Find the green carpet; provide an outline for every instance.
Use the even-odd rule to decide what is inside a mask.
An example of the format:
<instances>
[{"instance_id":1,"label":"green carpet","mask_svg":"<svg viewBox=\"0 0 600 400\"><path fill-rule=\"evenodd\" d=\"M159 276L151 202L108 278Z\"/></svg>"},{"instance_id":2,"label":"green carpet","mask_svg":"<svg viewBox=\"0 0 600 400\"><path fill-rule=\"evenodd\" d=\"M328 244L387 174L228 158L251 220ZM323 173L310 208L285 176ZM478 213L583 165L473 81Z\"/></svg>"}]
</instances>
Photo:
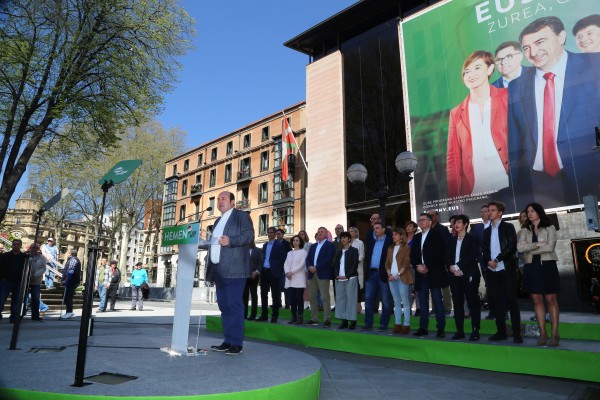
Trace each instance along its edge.
<instances>
[{"instance_id":1,"label":"green carpet","mask_svg":"<svg viewBox=\"0 0 600 400\"><path fill-rule=\"evenodd\" d=\"M569 323L561 322L559 325L559 331L561 339L586 340L600 341L600 325L580 323ZM495 320L481 319L480 333L490 335L496 332ZM455 332L456 328L454 318L446 317L446 332ZM291 319L291 315L290 310L285 309L281 309L279 313L279 318L287 320ZM419 317L412 316L411 319L411 327L419 327ZM471 319L465 319L465 332L471 332ZM357 322L359 327L364 324L364 314L359 314ZM376 314L374 317L374 327L378 327L380 315ZM304 311L304 322L310 318L310 311ZM335 320L335 312L331 312L331 323L340 322ZM538 323L531 321L522 321L522 324L535 325ZM430 327L435 325L435 320L433 316L430 319ZM319 312L320 321L323 321L323 313ZM550 324L547 322L547 329L550 330ZM390 325L393 323L393 316ZM507 325L510 326L510 322L508 321Z\"/></svg>"},{"instance_id":2,"label":"green carpet","mask_svg":"<svg viewBox=\"0 0 600 400\"><path fill-rule=\"evenodd\" d=\"M351 353L471 368L493 371L526 374L600 382L600 353L544 348L534 348L518 346L477 343L428 340L395 336L368 334L357 332L339 331L335 329L307 328L282 324L270 324L258 322L246 322L245 327L245 337ZM222 331L220 317L206 316L207 329L213 331Z\"/></svg>"}]
</instances>

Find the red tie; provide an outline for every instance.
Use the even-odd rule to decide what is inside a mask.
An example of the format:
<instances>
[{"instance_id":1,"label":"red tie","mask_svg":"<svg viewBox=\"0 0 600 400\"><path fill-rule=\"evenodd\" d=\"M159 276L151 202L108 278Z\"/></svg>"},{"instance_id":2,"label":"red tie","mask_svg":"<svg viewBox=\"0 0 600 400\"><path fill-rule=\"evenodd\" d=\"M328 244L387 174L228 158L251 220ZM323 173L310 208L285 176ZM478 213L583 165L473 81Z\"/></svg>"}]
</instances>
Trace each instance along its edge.
<instances>
[{"instance_id":1,"label":"red tie","mask_svg":"<svg viewBox=\"0 0 600 400\"><path fill-rule=\"evenodd\" d=\"M545 172L551 176L555 176L559 171L560 169L557 156L557 152L555 140L555 90L554 79L555 75L551 72L546 72L543 77L546 79L546 84L544 90L544 103L543 126L543 160Z\"/></svg>"}]
</instances>

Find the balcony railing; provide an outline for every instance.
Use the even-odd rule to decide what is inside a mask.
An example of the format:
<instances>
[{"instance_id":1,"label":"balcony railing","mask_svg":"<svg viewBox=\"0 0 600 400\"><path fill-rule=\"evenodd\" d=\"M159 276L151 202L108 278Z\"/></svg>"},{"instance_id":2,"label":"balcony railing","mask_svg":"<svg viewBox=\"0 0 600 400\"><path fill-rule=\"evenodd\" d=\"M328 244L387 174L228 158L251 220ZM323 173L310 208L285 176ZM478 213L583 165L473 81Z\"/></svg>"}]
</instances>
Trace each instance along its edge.
<instances>
[{"instance_id":1,"label":"balcony railing","mask_svg":"<svg viewBox=\"0 0 600 400\"><path fill-rule=\"evenodd\" d=\"M202 185L201 183L197 183L193 185L192 184L190 191L191 196L193 197L200 196L202 193Z\"/></svg>"},{"instance_id":2,"label":"balcony railing","mask_svg":"<svg viewBox=\"0 0 600 400\"><path fill-rule=\"evenodd\" d=\"M251 176L251 171L248 167L247 169L243 169L237 173L237 181L238 183L246 181L250 181L252 179Z\"/></svg>"},{"instance_id":3,"label":"balcony railing","mask_svg":"<svg viewBox=\"0 0 600 400\"><path fill-rule=\"evenodd\" d=\"M250 207L250 200L246 199L242 199L244 200L237 201L236 206L237 209L242 210L248 210Z\"/></svg>"}]
</instances>

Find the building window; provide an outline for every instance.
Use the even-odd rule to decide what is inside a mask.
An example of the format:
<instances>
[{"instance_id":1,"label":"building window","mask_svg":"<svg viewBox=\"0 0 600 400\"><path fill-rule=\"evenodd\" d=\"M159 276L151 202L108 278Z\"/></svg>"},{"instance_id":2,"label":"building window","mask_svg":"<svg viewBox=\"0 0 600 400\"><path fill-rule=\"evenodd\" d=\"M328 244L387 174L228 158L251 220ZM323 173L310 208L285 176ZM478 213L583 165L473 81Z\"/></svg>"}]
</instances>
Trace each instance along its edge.
<instances>
[{"instance_id":1,"label":"building window","mask_svg":"<svg viewBox=\"0 0 600 400\"><path fill-rule=\"evenodd\" d=\"M252 158L248 157L241 160L240 165L239 178L245 178L251 176L251 159Z\"/></svg>"},{"instance_id":2,"label":"building window","mask_svg":"<svg viewBox=\"0 0 600 400\"><path fill-rule=\"evenodd\" d=\"M247 148L250 147L251 143L251 134L245 134L243 138L243 148Z\"/></svg>"},{"instance_id":3,"label":"building window","mask_svg":"<svg viewBox=\"0 0 600 400\"><path fill-rule=\"evenodd\" d=\"M282 154L282 143L280 138L279 137L276 141L275 139L274 148L274 168L280 168L281 166L282 158L281 160Z\"/></svg>"},{"instance_id":4,"label":"building window","mask_svg":"<svg viewBox=\"0 0 600 400\"><path fill-rule=\"evenodd\" d=\"M268 200L268 183L266 182L261 182L259 186L258 202L261 203L266 203Z\"/></svg>"},{"instance_id":5,"label":"building window","mask_svg":"<svg viewBox=\"0 0 600 400\"><path fill-rule=\"evenodd\" d=\"M249 198L249 189L248 187L241 189L241 200L248 200Z\"/></svg>"},{"instance_id":6,"label":"building window","mask_svg":"<svg viewBox=\"0 0 600 400\"><path fill-rule=\"evenodd\" d=\"M217 148L213 148L211 151L211 162L216 160L217 158Z\"/></svg>"},{"instance_id":7,"label":"building window","mask_svg":"<svg viewBox=\"0 0 600 400\"><path fill-rule=\"evenodd\" d=\"M209 186L212 187L214 187L216 184L216 169L212 169L210 172Z\"/></svg>"},{"instance_id":8,"label":"building window","mask_svg":"<svg viewBox=\"0 0 600 400\"><path fill-rule=\"evenodd\" d=\"M187 179L182 181L182 191L181 195L184 196L186 196L188 191L188 181Z\"/></svg>"},{"instance_id":9,"label":"building window","mask_svg":"<svg viewBox=\"0 0 600 400\"><path fill-rule=\"evenodd\" d=\"M283 181L281 176L281 172L274 175L274 192L273 199L274 201L289 198L294 198L294 192L293 181Z\"/></svg>"},{"instance_id":10,"label":"building window","mask_svg":"<svg viewBox=\"0 0 600 400\"><path fill-rule=\"evenodd\" d=\"M165 202L175 201L177 198L177 192L178 184L177 180L173 179L174 180L171 180L166 183L165 196Z\"/></svg>"},{"instance_id":11,"label":"building window","mask_svg":"<svg viewBox=\"0 0 600 400\"><path fill-rule=\"evenodd\" d=\"M214 215L215 201L215 197L211 197L210 199L209 197L209 207L212 209L209 211L209 215Z\"/></svg>"},{"instance_id":12,"label":"building window","mask_svg":"<svg viewBox=\"0 0 600 400\"><path fill-rule=\"evenodd\" d=\"M262 128L261 135L261 142L268 141L270 138L269 126L266 126Z\"/></svg>"},{"instance_id":13,"label":"building window","mask_svg":"<svg viewBox=\"0 0 600 400\"><path fill-rule=\"evenodd\" d=\"M168 205L164 207L163 216L163 226L171 226L175 224L175 205Z\"/></svg>"},{"instance_id":14,"label":"building window","mask_svg":"<svg viewBox=\"0 0 600 400\"><path fill-rule=\"evenodd\" d=\"M180 222L185 220L186 216L186 207L187 206L184 205L180 206L179 219Z\"/></svg>"},{"instance_id":15,"label":"building window","mask_svg":"<svg viewBox=\"0 0 600 400\"><path fill-rule=\"evenodd\" d=\"M231 182L232 178L232 165L230 164L228 164L224 166L224 182L227 183Z\"/></svg>"},{"instance_id":16,"label":"building window","mask_svg":"<svg viewBox=\"0 0 600 400\"><path fill-rule=\"evenodd\" d=\"M184 160L183 169L184 172L187 172L189 169L189 159L185 159L187 160Z\"/></svg>"},{"instance_id":17,"label":"building window","mask_svg":"<svg viewBox=\"0 0 600 400\"><path fill-rule=\"evenodd\" d=\"M288 207L284 207L278 208L273 209L273 225L282 228L285 232L289 233L294 232L294 209L293 205Z\"/></svg>"},{"instance_id":18,"label":"building window","mask_svg":"<svg viewBox=\"0 0 600 400\"><path fill-rule=\"evenodd\" d=\"M177 173L177 165L173 165L172 170L173 171L172 175L175 176Z\"/></svg>"},{"instance_id":19,"label":"building window","mask_svg":"<svg viewBox=\"0 0 600 400\"><path fill-rule=\"evenodd\" d=\"M229 141L231 142L227 142L226 147L226 155L228 156L232 154L233 152L233 141Z\"/></svg>"},{"instance_id":20,"label":"building window","mask_svg":"<svg viewBox=\"0 0 600 400\"><path fill-rule=\"evenodd\" d=\"M197 175L196 175L195 179L195 183L198 184L202 183L201 182L201 175L199 174Z\"/></svg>"},{"instance_id":21,"label":"building window","mask_svg":"<svg viewBox=\"0 0 600 400\"><path fill-rule=\"evenodd\" d=\"M259 236L266 236L267 234L267 230L269 226L269 218L268 214L263 214L259 216L259 225L258 229L259 233Z\"/></svg>"},{"instance_id":22,"label":"building window","mask_svg":"<svg viewBox=\"0 0 600 400\"><path fill-rule=\"evenodd\" d=\"M197 160L197 166L200 167L202 166L203 162L203 155L201 152L199 155L198 153Z\"/></svg>"},{"instance_id":23,"label":"building window","mask_svg":"<svg viewBox=\"0 0 600 400\"><path fill-rule=\"evenodd\" d=\"M263 172L268 170L269 168L269 152L268 150L266 151L261 152L260 165L260 171Z\"/></svg>"}]
</instances>

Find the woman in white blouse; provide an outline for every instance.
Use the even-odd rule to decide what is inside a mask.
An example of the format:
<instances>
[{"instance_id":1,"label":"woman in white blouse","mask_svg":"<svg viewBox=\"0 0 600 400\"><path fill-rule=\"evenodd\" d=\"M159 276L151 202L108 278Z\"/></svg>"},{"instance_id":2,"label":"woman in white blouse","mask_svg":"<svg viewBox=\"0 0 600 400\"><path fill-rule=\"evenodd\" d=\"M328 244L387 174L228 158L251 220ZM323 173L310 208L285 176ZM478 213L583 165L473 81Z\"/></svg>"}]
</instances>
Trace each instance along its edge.
<instances>
[{"instance_id":1,"label":"woman in white blouse","mask_svg":"<svg viewBox=\"0 0 600 400\"><path fill-rule=\"evenodd\" d=\"M392 333L407 335L410 331L410 316L411 312L409 298L409 287L414 282L413 277L410 271L410 248L407 243L406 231L403 228L397 227L393 229L393 246L389 246L385 264L388 276L389 285L394 301L395 326ZM402 310L404 310L404 319L402 322Z\"/></svg>"},{"instance_id":2,"label":"woman in white blouse","mask_svg":"<svg viewBox=\"0 0 600 400\"><path fill-rule=\"evenodd\" d=\"M292 318L287 324L303 325L303 293L306 286L305 264L306 258L308 253L303 249L304 243L300 236L296 235L291 239L292 250L287 253L287 257L284 264L285 282L285 288L289 289L291 300L291 308Z\"/></svg>"}]
</instances>

